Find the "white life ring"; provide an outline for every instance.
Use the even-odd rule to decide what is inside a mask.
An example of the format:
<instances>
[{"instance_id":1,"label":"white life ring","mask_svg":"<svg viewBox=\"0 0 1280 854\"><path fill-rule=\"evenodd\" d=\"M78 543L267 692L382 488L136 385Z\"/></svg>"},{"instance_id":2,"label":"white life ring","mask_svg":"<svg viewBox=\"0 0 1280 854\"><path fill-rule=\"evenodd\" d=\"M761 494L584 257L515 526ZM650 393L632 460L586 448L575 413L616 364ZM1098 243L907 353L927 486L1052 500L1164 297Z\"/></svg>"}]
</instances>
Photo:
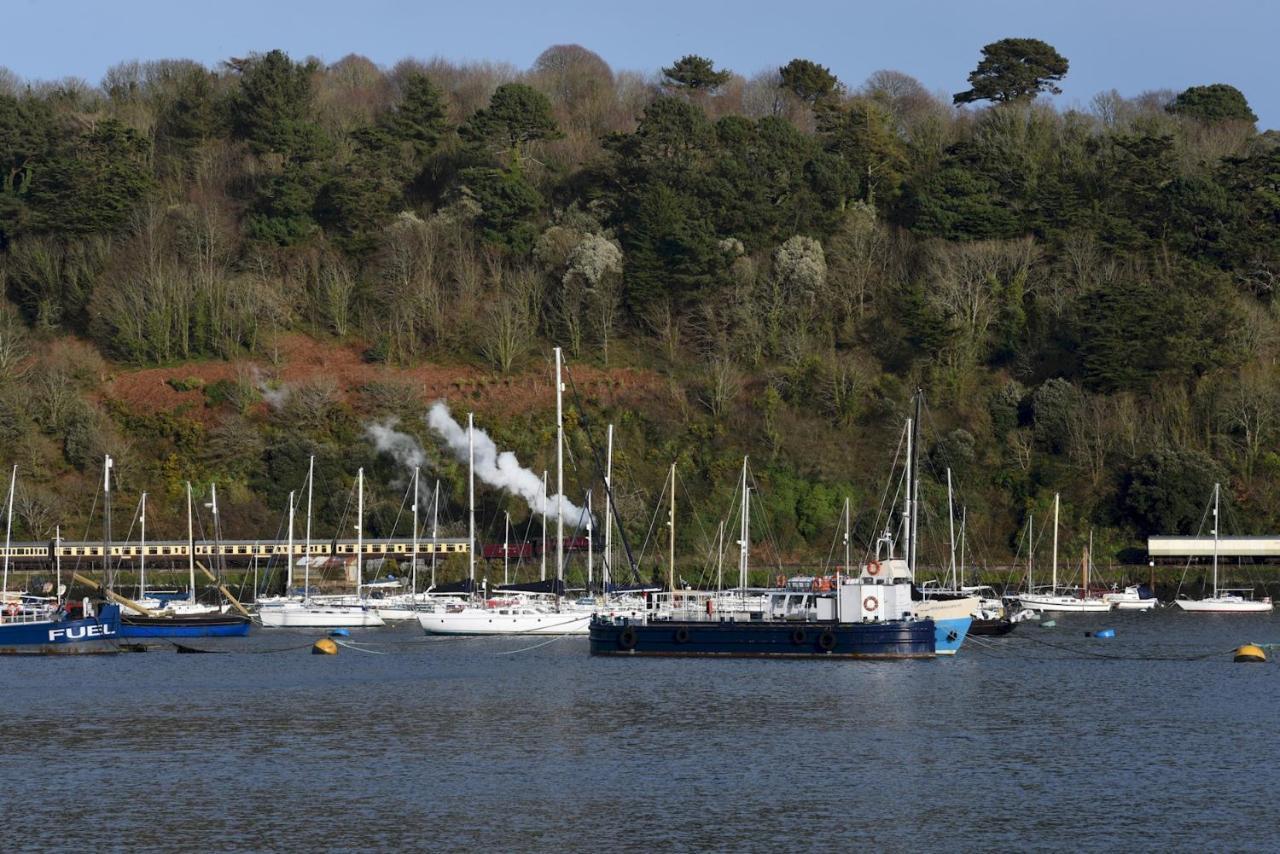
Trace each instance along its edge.
<instances>
[{"instance_id":1,"label":"white life ring","mask_svg":"<svg viewBox=\"0 0 1280 854\"><path fill-rule=\"evenodd\" d=\"M869 612L873 612L876 611L879 605L878 599L874 596L867 596L863 601L864 609Z\"/></svg>"}]
</instances>

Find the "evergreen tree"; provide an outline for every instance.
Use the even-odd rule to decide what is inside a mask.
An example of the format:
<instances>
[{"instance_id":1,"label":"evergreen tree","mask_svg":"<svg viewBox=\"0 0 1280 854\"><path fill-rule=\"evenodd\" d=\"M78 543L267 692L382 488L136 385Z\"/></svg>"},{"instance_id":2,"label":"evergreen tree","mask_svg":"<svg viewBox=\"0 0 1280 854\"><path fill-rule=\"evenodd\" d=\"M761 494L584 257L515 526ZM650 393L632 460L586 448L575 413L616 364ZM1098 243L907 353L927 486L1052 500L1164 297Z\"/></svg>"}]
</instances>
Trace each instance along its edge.
<instances>
[{"instance_id":1,"label":"evergreen tree","mask_svg":"<svg viewBox=\"0 0 1280 854\"><path fill-rule=\"evenodd\" d=\"M730 80L732 76L731 72L724 70L715 70L712 60L696 55L686 55L668 67L662 69L664 85L669 89L713 93Z\"/></svg>"},{"instance_id":2,"label":"evergreen tree","mask_svg":"<svg viewBox=\"0 0 1280 854\"><path fill-rule=\"evenodd\" d=\"M1026 38L1008 38L983 46L981 62L967 78L972 88L954 95L954 103L959 104L983 100L989 100L999 103L1030 99L1043 92L1060 94L1061 89L1055 84L1066 76L1070 64L1052 46L1038 39Z\"/></svg>"}]
</instances>

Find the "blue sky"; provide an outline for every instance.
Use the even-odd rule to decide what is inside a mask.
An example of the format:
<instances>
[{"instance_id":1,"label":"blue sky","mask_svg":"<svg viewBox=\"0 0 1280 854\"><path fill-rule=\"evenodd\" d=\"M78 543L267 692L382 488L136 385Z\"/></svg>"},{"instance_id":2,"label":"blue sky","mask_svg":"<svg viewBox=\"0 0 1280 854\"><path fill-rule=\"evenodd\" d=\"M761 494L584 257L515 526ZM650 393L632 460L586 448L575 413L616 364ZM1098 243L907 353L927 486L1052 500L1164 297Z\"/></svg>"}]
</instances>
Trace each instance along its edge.
<instances>
[{"instance_id":1,"label":"blue sky","mask_svg":"<svg viewBox=\"0 0 1280 854\"><path fill-rule=\"evenodd\" d=\"M1280 27L1280 4L1263 0L1105 0L974 0L951 2L916 0L773 2L711 2L651 0L621 4L567 0L412 2L405 0L221 0L199 3L175 0L8 0L4 16L6 37L0 63L25 78L46 79L75 75L96 84L110 65L129 59L192 58L212 65L228 57L280 47L297 57L312 55L331 61L354 51L387 66L404 57L498 60L523 68L552 43L579 43L599 53L616 69L651 71L690 51L709 56L722 66L748 74L801 56L826 64L844 81L855 86L875 70L888 67L914 75L931 90L961 91L983 44L1008 36L1032 36L1052 43L1072 63L1059 103L1085 106L1096 92L1117 88L1122 94L1216 82L1230 83L1244 91L1265 129L1280 127L1280 93L1271 56Z\"/></svg>"}]
</instances>

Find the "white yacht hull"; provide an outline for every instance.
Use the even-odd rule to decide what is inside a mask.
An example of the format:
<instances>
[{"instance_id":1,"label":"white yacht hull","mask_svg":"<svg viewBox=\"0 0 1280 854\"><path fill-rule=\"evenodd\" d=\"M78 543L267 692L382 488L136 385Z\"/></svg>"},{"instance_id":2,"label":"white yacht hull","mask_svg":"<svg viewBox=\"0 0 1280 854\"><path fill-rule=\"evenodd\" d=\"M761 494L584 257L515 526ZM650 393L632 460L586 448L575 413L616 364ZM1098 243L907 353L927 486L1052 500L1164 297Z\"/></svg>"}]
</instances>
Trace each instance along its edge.
<instances>
[{"instance_id":1,"label":"white yacht hull","mask_svg":"<svg viewBox=\"0 0 1280 854\"><path fill-rule=\"evenodd\" d=\"M1100 599L1084 599L1066 596L1047 596L1032 594L1018 596L1017 600L1023 608L1045 613L1072 612L1082 612L1089 613L1110 611L1113 603Z\"/></svg>"},{"instance_id":2,"label":"white yacht hull","mask_svg":"<svg viewBox=\"0 0 1280 854\"><path fill-rule=\"evenodd\" d=\"M536 612L502 613L505 609L468 609L455 612L422 613L417 615L418 622L426 633L444 635L588 635L591 613L578 611L568 612Z\"/></svg>"},{"instance_id":3,"label":"white yacht hull","mask_svg":"<svg viewBox=\"0 0 1280 854\"><path fill-rule=\"evenodd\" d=\"M1214 612L1227 613L1268 612L1273 610L1273 605L1269 599L1259 600L1249 600L1236 597L1213 597L1200 600L1181 599L1175 600L1175 604L1183 610L1191 612Z\"/></svg>"},{"instance_id":4,"label":"white yacht hull","mask_svg":"<svg viewBox=\"0 0 1280 854\"><path fill-rule=\"evenodd\" d=\"M1147 599L1116 599L1110 600L1114 606L1116 610L1127 611L1141 611L1152 610L1157 607L1159 601L1153 598Z\"/></svg>"},{"instance_id":5,"label":"white yacht hull","mask_svg":"<svg viewBox=\"0 0 1280 854\"><path fill-rule=\"evenodd\" d=\"M260 608L258 618L264 627L293 628L352 628L379 627L385 625L385 621L375 610L355 607L292 603L278 606Z\"/></svg>"}]
</instances>

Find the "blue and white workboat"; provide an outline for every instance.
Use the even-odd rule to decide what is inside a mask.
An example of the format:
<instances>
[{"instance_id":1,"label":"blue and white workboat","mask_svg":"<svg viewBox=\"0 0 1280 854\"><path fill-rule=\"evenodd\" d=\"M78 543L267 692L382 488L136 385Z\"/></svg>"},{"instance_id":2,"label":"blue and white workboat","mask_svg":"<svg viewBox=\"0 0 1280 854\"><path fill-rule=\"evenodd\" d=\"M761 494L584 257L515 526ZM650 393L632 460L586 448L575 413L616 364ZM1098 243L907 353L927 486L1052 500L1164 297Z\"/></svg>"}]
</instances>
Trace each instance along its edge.
<instances>
[{"instance_id":1,"label":"blue and white workboat","mask_svg":"<svg viewBox=\"0 0 1280 854\"><path fill-rule=\"evenodd\" d=\"M0 616L0 654L72 654L111 653L119 651L120 621L120 606L112 604L100 606L97 613L79 618L69 618L64 611L56 611L51 614L26 613Z\"/></svg>"}]
</instances>

